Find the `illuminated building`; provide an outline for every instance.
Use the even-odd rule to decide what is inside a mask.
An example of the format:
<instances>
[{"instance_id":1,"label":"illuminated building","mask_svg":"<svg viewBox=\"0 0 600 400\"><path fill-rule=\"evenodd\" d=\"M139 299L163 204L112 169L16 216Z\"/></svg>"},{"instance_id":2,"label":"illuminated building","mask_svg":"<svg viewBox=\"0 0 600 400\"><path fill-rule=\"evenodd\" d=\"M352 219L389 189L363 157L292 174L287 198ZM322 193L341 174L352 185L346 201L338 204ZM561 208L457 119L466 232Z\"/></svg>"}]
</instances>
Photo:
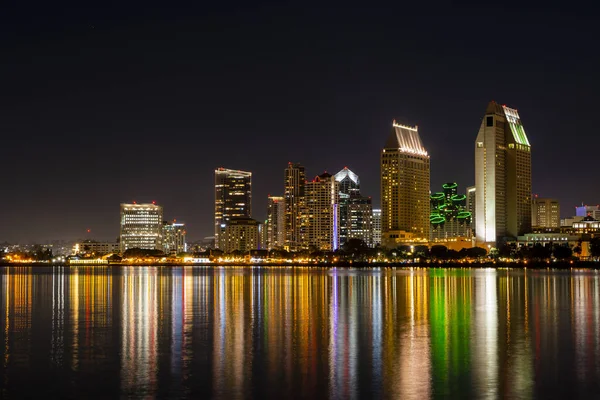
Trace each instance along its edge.
<instances>
[{"instance_id":1,"label":"illuminated building","mask_svg":"<svg viewBox=\"0 0 600 400\"><path fill-rule=\"evenodd\" d=\"M372 212L372 225L373 247L376 247L377 245L381 245L381 209L373 209Z\"/></svg>"},{"instance_id":2,"label":"illuminated building","mask_svg":"<svg viewBox=\"0 0 600 400\"><path fill-rule=\"evenodd\" d=\"M91 240L86 240L76 243L73 247L72 254L88 254L101 255L115 253L119 253L120 244L113 242L99 242Z\"/></svg>"},{"instance_id":3,"label":"illuminated building","mask_svg":"<svg viewBox=\"0 0 600 400\"><path fill-rule=\"evenodd\" d=\"M429 208L430 160L428 154L421 141L417 128L398 124L394 121L392 125L393 129L385 144L381 154L382 244L387 247L394 247L402 243L420 241L429 241Z\"/></svg>"},{"instance_id":4,"label":"illuminated building","mask_svg":"<svg viewBox=\"0 0 600 400\"><path fill-rule=\"evenodd\" d=\"M579 207L576 207L576 216L583 217L590 216L596 219L600 220L600 206L596 205L592 206L583 205Z\"/></svg>"},{"instance_id":5,"label":"illuminated building","mask_svg":"<svg viewBox=\"0 0 600 400\"><path fill-rule=\"evenodd\" d=\"M460 238L472 238L471 225L472 217L471 212L467 211L466 206L467 196L457 192L458 185L455 183L447 183L442 186L443 191L432 193L430 197L430 222L431 226L430 233L430 241L445 241Z\"/></svg>"},{"instance_id":6,"label":"illuminated building","mask_svg":"<svg viewBox=\"0 0 600 400\"><path fill-rule=\"evenodd\" d=\"M153 203L151 204L121 203L120 242L121 253L133 248L158 250L162 250L162 231L163 211L162 207Z\"/></svg>"},{"instance_id":7,"label":"illuminated building","mask_svg":"<svg viewBox=\"0 0 600 400\"><path fill-rule=\"evenodd\" d=\"M306 205L306 245L310 247L313 246L320 250L333 251L337 250L339 246L339 182L330 174L324 173L317 176L311 181L305 183Z\"/></svg>"},{"instance_id":8,"label":"illuminated building","mask_svg":"<svg viewBox=\"0 0 600 400\"><path fill-rule=\"evenodd\" d=\"M230 220L222 224L219 234L220 243L218 248L229 254L234 251L246 252L259 249L260 245L259 238L259 222L251 218L231 218Z\"/></svg>"},{"instance_id":9,"label":"illuminated building","mask_svg":"<svg viewBox=\"0 0 600 400\"><path fill-rule=\"evenodd\" d=\"M221 225L233 218L251 218L252 182L252 173L244 171L234 170L223 168L218 168L215 172L215 247L220 248L220 240L219 235L221 231Z\"/></svg>"},{"instance_id":10,"label":"illuminated building","mask_svg":"<svg viewBox=\"0 0 600 400\"><path fill-rule=\"evenodd\" d=\"M306 178L304 166L297 163L288 163L284 176L284 191L285 213L285 227L284 225L285 240L284 247L288 250L295 251L302 247L304 240L304 218L303 213L305 201L305 190Z\"/></svg>"},{"instance_id":11,"label":"illuminated building","mask_svg":"<svg viewBox=\"0 0 600 400\"><path fill-rule=\"evenodd\" d=\"M542 198L538 198L537 196L533 198L532 205L532 227L539 228L545 228L556 229L560 227L560 205L558 199Z\"/></svg>"},{"instance_id":12,"label":"illuminated building","mask_svg":"<svg viewBox=\"0 0 600 400\"><path fill-rule=\"evenodd\" d=\"M163 221L163 250L165 254L170 255L174 255L187 252L186 235L185 224L181 223L176 223L176 221L171 222Z\"/></svg>"},{"instance_id":13,"label":"illuminated building","mask_svg":"<svg viewBox=\"0 0 600 400\"><path fill-rule=\"evenodd\" d=\"M266 225L266 237L265 248L270 250L276 248L283 248L285 244L285 201L284 197L270 196L269 194L268 199L268 205Z\"/></svg>"},{"instance_id":14,"label":"illuminated building","mask_svg":"<svg viewBox=\"0 0 600 400\"><path fill-rule=\"evenodd\" d=\"M348 239L359 239L369 246L373 246L372 229L372 210L371 197L361 197L359 177L346 167L333 176L339 184L340 191L339 210L339 224L340 234L339 239L340 245L344 244Z\"/></svg>"},{"instance_id":15,"label":"illuminated building","mask_svg":"<svg viewBox=\"0 0 600 400\"><path fill-rule=\"evenodd\" d=\"M518 114L517 110L500 105L492 101L488 105L475 142L475 151L476 223L475 227L477 242L493 245L507 237L515 238L531 230L531 147Z\"/></svg>"},{"instance_id":16,"label":"illuminated building","mask_svg":"<svg viewBox=\"0 0 600 400\"><path fill-rule=\"evenodd\" d=\"M472 234L475 235L475 231L474 229L476 218L475 210L476 198L476 190L475 186L469 186L466 190L466 211L469 211L471 214L472 230Z\"/></svg>"}]
</instances>

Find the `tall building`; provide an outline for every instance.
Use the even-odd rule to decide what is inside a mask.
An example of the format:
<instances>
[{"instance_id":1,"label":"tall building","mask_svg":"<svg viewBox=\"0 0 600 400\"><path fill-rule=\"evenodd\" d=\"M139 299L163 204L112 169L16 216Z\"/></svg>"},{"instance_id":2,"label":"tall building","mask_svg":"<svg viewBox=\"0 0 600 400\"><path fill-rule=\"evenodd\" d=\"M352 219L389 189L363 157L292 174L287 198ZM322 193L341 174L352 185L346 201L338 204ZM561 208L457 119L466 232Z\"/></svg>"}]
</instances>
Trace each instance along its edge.
<instances>
[{"instance_id":1,"label":"tall building","mask_svg":"<svg viewBox=\"0 0 600 400\"><path fill-rule=\"evenodd\" d=\"M243 253L253 250L258 250L260 247L260 223L252 218L231 218L230 220L222 224L221 231L219 234L220 241L219 248L220 249L227 253L235 251L239 251Z\"/></svg>"},{"instance_id":2,"label":"tall building","mask_svg":"<svg viewBox=\"0 0 600 400\"><path fill-rule=\"evenodd\" d=\"M381 209L373 209L372 214L372 221L373 243L373 248L381 244L382 233L381 222L381 216L382 212Z\"/></svg>"},{"instance_id":3,"label":"tall building","mask_svg":"<svg viewBox=\"0 0 600 400\"><path fill-rule=\"evenodd\" d=\"M284 247L288 250L295 251L303 247L305 230L304 223L305 192L306 178L304 166L297 163L290 162L285 170L284 179L285 222L284 233L285 231L285 242Z\"/></svg>"},{"instance_id":4,"label":"tall building","mask_svg":"<svg viewBox=\"0 0 600 400\"><path fill-rule=\"evenodd\" d=\"M539 228L547 228L556 229L560 228L560 205L558 199L544 198L538 198L537 196L533 198L532 205L532 227Z\"/></svg>"},{"instance_id":5,"label":"tall building","mask_svg":"<svg viewBox=\"0 0 600 400\"><path fill-rule=\"evenodd\" d=\"M219 249L220 242L219 235L221 231L221 225L233 218L251 218L252 188L252 173L244 171L234 170L223 168L218 168L215 172L215 223L214 227L215 231L215 246Z\"/></svg>"},{"instance_id":6,"label":"tall building","mask_svg":"<svg viewBox=\"0 0 600 400\"><path fill-rule=\"evenodd\" d=\"M430 242L443 241L448 241L460 238L467 239L472 239L471 227L472 215L466 208L467 196L462 194L458 194L458 186L455 182L447 183L442 186L443 191L432 193L430 197L430 222L431 226L430 233Z\"/></svg>"},{"instance_id":7,"label":"tall building","mask_svg":"<svg viewBox=\"0 0 600 400\"><path fill-rule=\"evenodd\" d=\"M339 184L331 174L325 173L315 177L312 181L306 183L305 189L306 199L306 244L309 248L313 246L320 250L333 251L337 250L339 246Z\"/></svg>"},{"instance_id":8,"label":"tall building","mask_svg":"<svg viewBox=\"0 0 600 400\"><path fill-rule=\"evenodd\" d=\"M488 105L475 142L475 151L476 223L475 227L477 242L492 245L507 238L515 238L531 231L531 147L516 109L512 109L492 101Z\"/></svg>"},{"instance_id":9,"label":"tall building","mask_svg":"<svg viewBox=\"0 0 600 400\"><path fill-rule=\"evenodd\" d=\"M269 250L276 248L283 248L285 244L285 201L284 197L272 196L269 195L268 200L267 219L265 223L266 227L266 239L265 248Z\"/></svg>"},{"instance_id":10,"label":"tall building","mask_svg":"<svg viewBox=\"0 0 600 400\"><path fill-rule=\"evenodd\" d=\"M187 252L186 235L185 224L181 223L177 223L175 220L172 222L163 221L163 252L168 255L174 255Z\"/></svg>"},{"instance_id":11,"label":"tall building","mask_svg":"<svg viewBox=\"0 0 600 400\"><path fill-rule=\"evenodd\" d=\"M157 250L162 250L162 231L163 211L162 207L153 203L149 204L135 204L122 203L120 214L121 219L120 226L120 247L121 253L133 248Z\"/></svg>"},{"instance_id":12,"label":"tall building","mask_svg":"<svg viewBox=\"0 0 600 400\"><path fill-rule=\"evenodd\" d=\"M343 245L349 239L359 239L369 246L373 246L372 227L372 206L371 197L361 197L359 176L346 167L345 167L334 176L335 180L339 183L340 192L339 209L340 245Z\"/></svg>"},{"instance_id":13,"label":"tall building","mask_svg":"<svg viewBox=\"0 0 600 400\"><path fill-rule=\"evenodd\" d=\"M429 208L430 160L427 152L421 141L417 128L398 124L394 121L392 125L392 131L381 154L381 192L382 214L382 245L389 247L394 247L402 243L418 241L429 241Z\"/></svg>"},{"instance_id":14,"label":"tall building","mask_svg":"<svg viewBox=\"0 0 600 400\"><path fill-rule=\"evenodd\" d=\"M475 235L475 231L474 229L476 218L475 208L476 200L476 190L475 186L470 186L466 188L466 198L467 196L466 210L470 212L471 213L472 229L472 234Z\"/></svg>"}]
</instances>

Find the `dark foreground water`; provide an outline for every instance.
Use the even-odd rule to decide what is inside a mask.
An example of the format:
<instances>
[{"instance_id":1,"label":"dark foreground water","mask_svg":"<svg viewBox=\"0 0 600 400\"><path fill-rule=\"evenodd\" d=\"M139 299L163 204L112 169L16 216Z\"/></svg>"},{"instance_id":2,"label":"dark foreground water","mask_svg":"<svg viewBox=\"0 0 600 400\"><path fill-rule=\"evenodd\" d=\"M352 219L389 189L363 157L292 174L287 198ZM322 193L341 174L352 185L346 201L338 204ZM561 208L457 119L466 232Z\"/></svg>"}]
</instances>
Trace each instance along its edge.
<instances>
[{"instance_id":1,"label":"dark foreground water","mask_svg":"<svg viewBox=\"0 0 600 400\"><path fill-rule=\"evenodd\" d=\"M432 397L481 398L598 398L600 394L600 275L595 272L509 271L481 270L345 270L123 267L112 270L104 268L10 268L0 269L0 398L172 397L223 398L428 398Z\"/></svg>"}]
</instances>

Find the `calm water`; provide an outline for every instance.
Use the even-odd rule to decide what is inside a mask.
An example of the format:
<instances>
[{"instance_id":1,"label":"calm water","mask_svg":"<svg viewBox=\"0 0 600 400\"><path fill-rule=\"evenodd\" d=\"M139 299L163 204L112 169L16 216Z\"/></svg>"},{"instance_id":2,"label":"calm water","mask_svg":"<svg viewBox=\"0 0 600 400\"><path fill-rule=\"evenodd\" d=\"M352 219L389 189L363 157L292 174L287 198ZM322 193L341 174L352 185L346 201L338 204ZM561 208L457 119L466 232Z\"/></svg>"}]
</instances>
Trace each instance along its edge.
<instances>
[{"instance_id":1,"label":"calm water","mask_svg":"<svg viewBox=\"0 0 600 400\"><path fill-rule=\"evenodd\" d=\"M383 270L379 271L282 269L122 267L117 269L59 268L10 268L0 269L0 363L0 397L103 397L296 398L424 398L449 396L464 398L523 398L600 397L600 274L593 272L504 271L484 270Z\"/></svg>"}]
</instances>

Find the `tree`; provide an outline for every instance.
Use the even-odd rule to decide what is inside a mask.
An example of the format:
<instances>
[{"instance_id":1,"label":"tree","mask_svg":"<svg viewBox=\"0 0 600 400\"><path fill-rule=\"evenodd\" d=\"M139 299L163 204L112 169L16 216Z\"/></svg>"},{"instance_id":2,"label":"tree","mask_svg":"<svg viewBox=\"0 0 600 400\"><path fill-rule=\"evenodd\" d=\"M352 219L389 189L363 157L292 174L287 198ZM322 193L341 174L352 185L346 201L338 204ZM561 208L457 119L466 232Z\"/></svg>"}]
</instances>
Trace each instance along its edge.
<instances>
[{"instance_id":1,"label":"tree","mask_svg":"<svg viewBox=\"0 0 600 400\"><path fill-rule=\"evenodd\" d=\"M342 250L348 255L350 259L355 260L359 260L364 258L368 253L369 249L365 242L360 239L356 238L351 238L346 241L342 246Z\"/></svg>"},{"instance_id":2,"label":"tree","mask_svg":"<svg viewBox=\"0 0 600 400\"><path fill-rule=\"evenodd\" d=\"M562 260L567 259L572 257L573 253L572 249L567 245L555 245L553 249L553 256L557 259Z\"/></svg>"},{"instance_id":3,"label":"tree","mask_svg":"<svg viewBox=\"0 0 600 400\"><path fill-rule=\"evenodd\" d=\"M549 259L552 253L552 247L550 246L544 246L540 243L536 243L531 250L530 257L536 260L544 260Z\"/></svg>"},{"instance_id":4,"label":"tree","mask_svg":"<svg viewBox=\"0 0 600 400\"><path fill-rule=\"evenodd\" d=\"M471 248L466 248L466 253L467 257L472 258L482 258L486 256L487 255L487 251L483 248L479 247L475 247Z\"/></svg>"},{"instance_id":5,"label":"tree","mask_svg":"<svg viewBox=\"0 0 600 400\"><path fill-rule=\"evenodd\" d=\"M590 252L591 256L596 258L600 256L600 237L596 237L590 240Z\"/></svg>"},{"instance_id":6,"label":"tree","mask_svg":"<svg viewBox=\"0 0 600 400\"><path fill-rule=\"evenodd\" d=\"M414 246L414 256L419 257L425 258L429 257L429 250L428 246L424 245L416 245L418 246Z\"/></svg>"},{"instance_id":7,"label":"tree","mask_svg":"<svg viewBox=\"0 0 600 400\"><path fill-rule=\"evenodd\" d=\"M446 246L442 245L433 245L430 250L431 257L438 260L444 260L448 258L448 249Z\"/></svg>"}]
</instances>

